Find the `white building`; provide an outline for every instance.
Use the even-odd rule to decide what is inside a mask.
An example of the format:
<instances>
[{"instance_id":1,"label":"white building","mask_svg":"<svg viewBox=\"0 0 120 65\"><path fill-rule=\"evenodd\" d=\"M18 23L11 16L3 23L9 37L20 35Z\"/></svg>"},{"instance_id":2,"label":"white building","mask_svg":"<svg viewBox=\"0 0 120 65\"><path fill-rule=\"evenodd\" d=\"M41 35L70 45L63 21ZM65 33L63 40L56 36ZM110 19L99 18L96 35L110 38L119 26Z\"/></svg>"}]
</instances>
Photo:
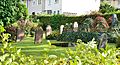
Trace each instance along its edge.
<instances>
[{"instance_id":1,"label":"white building","mask_svg":"<svg viewBox=\"0 0 120 65\"><path fill-rule=\"evenodd\" d=\"M120 9L120 0L107 0L108 2L109 3L116 8Z\"/></svg>"},{"instance_id":2,"label":"white building","mask_svg":"<svg viewBox=\"0 0 120 65\"><path fill-rule=\"evenodd\" d=\"M30 14L32 14L32 12L39 13L55 14L61 14L65 13L66 14L67 12L68 16L70 13L70 15L74 15L78 14L76 15L88 14L92 11L98 11L99 9L100 4L100 0L26 0L26 4L28 8Z\"/></svg>"}]
</instances>

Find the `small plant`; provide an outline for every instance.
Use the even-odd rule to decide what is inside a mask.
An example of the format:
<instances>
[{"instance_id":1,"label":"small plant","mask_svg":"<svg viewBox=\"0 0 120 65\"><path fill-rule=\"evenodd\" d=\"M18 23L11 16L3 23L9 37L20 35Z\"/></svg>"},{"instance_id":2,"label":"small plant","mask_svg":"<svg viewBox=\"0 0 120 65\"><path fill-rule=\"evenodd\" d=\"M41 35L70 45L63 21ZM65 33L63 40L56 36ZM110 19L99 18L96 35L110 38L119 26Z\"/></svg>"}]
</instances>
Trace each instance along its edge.
<instances>
[{"instance_id":1,"label":"small plant","mask_svg":"<svg viewBox=\"0 0 120 65\"><path fill-rule=\"evenodd\" d=\"M38 63L34 58L33 56L27 56L21 52L21 49L17 49L16 47L12 46L12 42L10 42L8 43L9 40L8 39L10 35L10 34L5 33L7 34L2 33L5 31L4 27L0 26L0 41L2 45L2 47L0 49L1 52L0 53L1 54L0 57L0 65L31 65L38 64Z\"/></svg>"}]
</instances>

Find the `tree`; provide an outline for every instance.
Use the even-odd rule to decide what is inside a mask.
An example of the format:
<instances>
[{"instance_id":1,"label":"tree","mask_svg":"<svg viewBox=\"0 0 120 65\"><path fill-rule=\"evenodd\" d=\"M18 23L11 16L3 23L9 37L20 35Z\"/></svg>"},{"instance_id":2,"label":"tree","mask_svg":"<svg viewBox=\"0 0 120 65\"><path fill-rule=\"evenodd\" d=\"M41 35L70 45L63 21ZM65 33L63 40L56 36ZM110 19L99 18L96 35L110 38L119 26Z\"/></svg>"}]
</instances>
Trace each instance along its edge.
<instances>
[{"instance_id":1,"label":"tree","mask_svg":"<svg viewBox=\"0 0 120 65\"><path fill-rule=\"evenodd\" d=\"M100 12L104 14L105 13L109 13L117 11L116 10L116 8L115 8L111 5L106 2L101 2L100 7Z\"/></svg>"},{"instance_id":2,"label":"tree","mask_svg":"<svg viewBox=\"0 0 120 65\"><path fill-rule=\"evenodd\" d=\"M22 17L25 18L28 16L28 11L25 5L20 2L20 0L0 0L0 26L1 24L5 26L15 22L18 20L20 20L18 19Z\"/></svg>"}]
</instances>

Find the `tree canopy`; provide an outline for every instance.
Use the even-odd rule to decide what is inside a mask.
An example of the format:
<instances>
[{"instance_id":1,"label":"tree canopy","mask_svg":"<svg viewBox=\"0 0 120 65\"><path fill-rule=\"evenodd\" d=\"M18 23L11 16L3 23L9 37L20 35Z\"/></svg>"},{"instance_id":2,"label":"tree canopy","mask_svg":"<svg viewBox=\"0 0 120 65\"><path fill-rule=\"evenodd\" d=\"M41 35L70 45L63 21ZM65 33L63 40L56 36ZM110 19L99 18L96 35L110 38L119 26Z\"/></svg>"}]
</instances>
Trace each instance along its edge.
<instances>
[{"instance_id":1,"label":"tree canopy","mask_svg":"<svg viewBox=\"0 0 120 65\"><path fill-rule=\"evenodd\" d=\"M28 16L28 11L26 6L19 1L21 0L0 0L0 25L4 25L5 26L15 22L18 20L20 20L18 19L22 17L25 18Z\"/></svg>"}]
</instances>

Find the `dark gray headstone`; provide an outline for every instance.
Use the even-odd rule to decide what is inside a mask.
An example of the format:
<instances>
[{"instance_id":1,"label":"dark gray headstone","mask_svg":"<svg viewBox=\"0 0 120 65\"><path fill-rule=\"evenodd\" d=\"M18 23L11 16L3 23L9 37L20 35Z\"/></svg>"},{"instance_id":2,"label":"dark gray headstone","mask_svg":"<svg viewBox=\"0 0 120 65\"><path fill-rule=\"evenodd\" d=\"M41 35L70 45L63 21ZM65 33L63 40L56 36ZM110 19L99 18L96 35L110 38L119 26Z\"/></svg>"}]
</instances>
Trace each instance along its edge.
<instances>
[{"instance_id":1,"label":"dark gray headstone","mask_svg":"<svg viewBox=\"0 0 120 65\"><path fill-rule=\"evenodd\" d=\"M41 43L42 41L43 35L43 31L42 27L40 27L36 29L35 32L34 44L37 43Z\"/></svg>"},{"instance_id":2,"label":"dark gray headstone","mask_svg":"<svg viewBox=\"0 0 120 65\"><path fill-rule=\"evenodd\" d=\"M107 38L107 34L104 33L100 36L99 36L97 48L100 49L101 48L105 49L106 48L107 40L108 42Z\"/></svg>"}]
</instances>

